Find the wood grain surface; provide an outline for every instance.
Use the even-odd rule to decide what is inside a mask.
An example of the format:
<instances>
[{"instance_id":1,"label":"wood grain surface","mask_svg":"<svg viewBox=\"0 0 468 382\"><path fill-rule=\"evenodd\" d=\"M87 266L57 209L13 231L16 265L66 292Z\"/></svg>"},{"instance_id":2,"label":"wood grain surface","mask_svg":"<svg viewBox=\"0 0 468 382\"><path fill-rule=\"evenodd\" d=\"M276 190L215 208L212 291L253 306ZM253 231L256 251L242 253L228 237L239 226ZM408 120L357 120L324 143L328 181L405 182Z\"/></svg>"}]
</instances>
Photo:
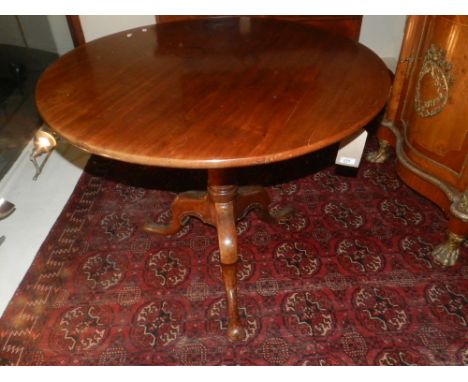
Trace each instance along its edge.
<instances>
[{"instance_id":1,"label":"wood grain surface","mask_svg":"<svg viewBox=\"0 0 468 382\"><path fill-rule=\"evenodd\" d=\"M390 87L389 74L384 64L372 51L360 44L325 31L292 22L249 17L183 21L150 26L108 36L79 47L59 59L44 72L36 87L36 102L39 113L51 128L75 145L96 154L138 164L188 168L223 168L245 166L278 161L308 153L343 139L369 122L384 106Z\"/></svg>"}]
</instances>

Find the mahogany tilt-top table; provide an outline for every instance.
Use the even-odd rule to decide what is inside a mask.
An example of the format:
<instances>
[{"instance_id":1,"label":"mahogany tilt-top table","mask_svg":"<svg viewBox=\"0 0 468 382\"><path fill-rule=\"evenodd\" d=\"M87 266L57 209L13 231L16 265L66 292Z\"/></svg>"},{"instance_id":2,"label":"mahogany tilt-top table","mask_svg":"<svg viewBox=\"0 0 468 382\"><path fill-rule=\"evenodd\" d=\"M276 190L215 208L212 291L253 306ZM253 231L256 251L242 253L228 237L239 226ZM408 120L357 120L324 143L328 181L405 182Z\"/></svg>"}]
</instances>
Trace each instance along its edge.
<instances>
[{"instance_id":1,"label":"mahogany tilt-top table","mask_svg":"<svg viewBox=\"0 0 468 382\"><path fill-rule=\"evenodd\" d=\"M168 235L176 233L192 215L217 228L221 265L227 301L229 340L239 340L246 336L237 310L236 264L238 260L235 223L255 207L263 218L273 220L279 217L268 214L269 196L261 186L238 187L233 174L242 167L284 160L317 150L341 140L357 131L372 119L384 106L390 86L389 74L383 62L369 49L353 41L316 29L291 22L249 17L237 17L175 22L135 29L96 40L78 48L63 56L46 70L37 84L36 101L39 112L50 128L75 145L92 153L131 163L154 166L208 169L208 192L188 192L178 195L171 206L172 218L167 226L148 224L144 227L147 231Z\"/></svg>"}]
</instances>

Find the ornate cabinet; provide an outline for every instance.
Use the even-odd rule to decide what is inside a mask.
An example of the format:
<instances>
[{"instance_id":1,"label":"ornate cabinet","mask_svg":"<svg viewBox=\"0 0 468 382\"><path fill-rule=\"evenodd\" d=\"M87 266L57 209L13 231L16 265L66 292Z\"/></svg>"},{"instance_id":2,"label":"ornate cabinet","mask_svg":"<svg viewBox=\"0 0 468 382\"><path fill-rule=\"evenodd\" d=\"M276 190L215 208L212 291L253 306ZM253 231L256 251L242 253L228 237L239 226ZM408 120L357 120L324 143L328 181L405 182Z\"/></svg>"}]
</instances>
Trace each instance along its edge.
<instances>
[{"instance_id":1,"label":"ornate cabinet","mask_svg":"<svg viewBox=\"0 0 468 382\"><path fill-rule=\"evenodd\" d=\"M468 16L410 16L407 20L404 38L390 98L384 119L377 133L380 146L379 151L369 155L368 160L375 162L385 161L390 146L394 146L397 157L397 172L405 183L441 207L449 219L447 240L434 249L433 254L434 260L443 265L453 265L458 257L460 245L468 235L468 168L467 164L468 136Z\"/></svg>"}]
</instances>

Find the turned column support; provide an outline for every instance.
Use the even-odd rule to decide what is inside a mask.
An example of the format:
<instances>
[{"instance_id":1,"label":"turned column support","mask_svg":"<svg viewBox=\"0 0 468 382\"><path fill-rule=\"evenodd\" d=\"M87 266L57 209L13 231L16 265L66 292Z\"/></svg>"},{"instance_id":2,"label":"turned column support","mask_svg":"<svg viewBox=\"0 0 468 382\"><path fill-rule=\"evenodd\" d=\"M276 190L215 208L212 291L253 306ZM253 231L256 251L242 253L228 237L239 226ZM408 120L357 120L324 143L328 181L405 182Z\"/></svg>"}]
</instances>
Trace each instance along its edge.
<instances>
[{"instance_id":1,"label":"turned column support","mask_svg":"<svg viewBox=\"0 0 468 382\"><path fill-rule=\"evenodd\" d=\"M221 172L217 170L208 172L208 196L214 207L220 254L220 261L226 296L228 319L227 337L231 340L241 340L245 338L245 330L241 324L238 311L237 282L237 264L238 260L237 245L237 234L235 224L236 218L235 205L238 189L235 185L224 184L222 183L232 181L232 174Z\"/></svg>"},{"instance_id":2,"label":"turned column support","mask_svg":"<svg viewBox=\"0 0 468 382\"><path fill-rule=\"evenodd\" d=\"M208 174L208 183L207 192L190 191L179 194L171 205L171 221L165 225L153 223L146 223L144 229L149 232L165 235L172 235L178 232L188 221L190 217L196 217L205 223L216 227L220 252L220 261L224 286L226 294L228 321L227 335L230 340L241 340L245 338L245 330L241 324L238 311L237 286L237 265L238 261L236 221L246 216L249 211L256 209L259 213L260 218L269 222L275 222L290 215L293 211L289 206L278 211L274 216L269 214L268 207L270 199L267 192L262 186L250 186L238 187L235 176L235 170L227 169L209 169Z\"/></svg>"}]
</instances>

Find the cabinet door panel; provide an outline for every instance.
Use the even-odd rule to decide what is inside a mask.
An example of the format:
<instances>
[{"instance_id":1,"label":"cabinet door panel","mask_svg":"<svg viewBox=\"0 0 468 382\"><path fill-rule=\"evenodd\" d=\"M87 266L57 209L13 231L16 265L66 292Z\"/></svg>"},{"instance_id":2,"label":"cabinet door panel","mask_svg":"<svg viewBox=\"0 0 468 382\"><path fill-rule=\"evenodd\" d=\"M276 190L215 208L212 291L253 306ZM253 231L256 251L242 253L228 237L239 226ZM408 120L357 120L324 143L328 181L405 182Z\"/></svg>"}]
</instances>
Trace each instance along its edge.
<instances>
[{"instance_id":1,"label":"cabinet door panel","mask_svg":"<svg viewBox=\"0 0 468 382\"><path fill-rule=\"evenodd\" d=\"M405 101L406 105L402 115L402 123L404 127L406 144L410 150L409 154L415 162L425 161L440 168L432 172L442 173L447 180L452 180L460 177L464 169L468 144L468 99L466 95L468 90L467 72L468 64L468 17L440 17L433 17L429 20L421 50L415 61L408 92Z\"/></svg>"}]
</instances>

